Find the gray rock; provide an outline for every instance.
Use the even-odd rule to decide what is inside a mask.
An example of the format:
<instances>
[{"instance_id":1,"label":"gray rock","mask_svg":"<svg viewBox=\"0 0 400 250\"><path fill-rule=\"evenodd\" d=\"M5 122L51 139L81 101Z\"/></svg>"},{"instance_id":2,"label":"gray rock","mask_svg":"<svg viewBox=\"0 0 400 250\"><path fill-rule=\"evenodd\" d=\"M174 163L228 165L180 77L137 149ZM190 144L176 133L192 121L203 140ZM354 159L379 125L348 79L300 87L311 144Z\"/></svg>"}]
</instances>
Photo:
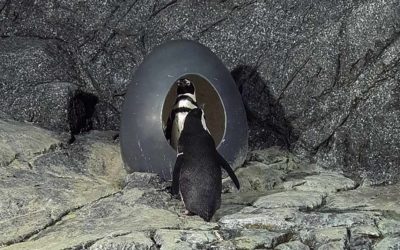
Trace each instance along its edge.
<instances>
[{"instance_id":1,"label":"gray rock","mask_svg":"<svg viewBox=\"0 0 400 250\"><path fill-rule=\"evenodd\" d=\"M277 170L273 167L264 164L259 162L250 162L239 168L235 171L236 175L240 181L240 192L257 191L262 191L271 190L282 182L282 178L284 177L284 172L280 170ZM237 192L237 190L229 176L223 180L223 192Z\"/></svg>"},{"instance_id":2,"label":"gray rock","mask_svg":"<svg viewBox=\"0 0 400 250\"><path fill-rule=\"evenodd\" d=\"M328 228L309 230L311 231L304 231L300 232L300 236L302 241L309 245L315 247L313 248L318 248L322 247L322 249L324 249L322 246L329 243L333 242L338 241L344 242L348 240L347 228L345 227L328 227Z\"/></svg>"},{"instance_id":3,"label":"gray rock","mask_svg":"<svg viewBox=\"0 0 400 250\"><path fill-rule=\"evenodd\" d=\"M317 250L344 250L346 249L346 245L345 241L334 241L332 242L331 242L324 244L317 248Z\"/></svg>"},{"instance_id":4,"label":"gray rock","mask_svg":"<svg viewBox=\"0 0 400 250\"><path fill-rule=\"evenodd\" d=\"M241 236L237 237L232 240L237 249L254 249L265 248L269 249L273 248L279 244L286 241L288 234L286 233L282 233L272 232L265 230L256 230L245 230L241 232Z\"/></svg>"},{"instance_id":5,"label":"gray rock","mask_svg":"<svg viewBox=\"0 0 400 250\"><path fill-rule=\"evenodd\" d=\"M400 222L399 220L389 219L384 219L380 221L379 220L378 225L379 230L383 235L387 236L392 235L400 235Z\"/></svg>"},{"instance_id":6,"label":"gray rock","mask_svg":"<svg viewBox=\"0 0 400 250\"><path fill-rule=\"evenodd\" d=\"M292 241L290 242L289 242L281 244L274 248L276 250L309 250L310 248L306 245L299 241Z\"/></svg>"},{"instance_id":7,"label":"gray rock","mask_svg":"<svg viewBox=\"0 0 400 250\"><path fill-rule=\"evenodd\" d=\"M238 228L245 228L266 229L272 231L278 231L291 230L297 226L295 221L299 215L298 214L296 209L292 208L271 209L249 208L244 208L240 212L222 217L219 221L223 228L233 229Z\"/></svg>"},{"instance_id":8,"label":"gray rock","mask_svg":"<svg viewBox=\"0 0 400 250\"><path fill-rule=\"evenodd\" d=\"M153 241L143 232L134 232L124 235L112 235L95 242L95 243L87 249L94 250L146 250L150 250L154 245Z\"/></svg>"},{"instance_id":9,"label":"gray rock","mask_svg":"<svg viewBox=\"0 0 400 250\"><path fill-rule=\"evenodd\" d=\"M367 226L357 226L350 229L350 234L349 245L350 249L360 250L365 249L371 249L374 244L374 243L381 235L381 234L378 229L374 226L369 225Z\"/></svg>"},{"instance_id":10,"label":"gray rock","mask_svg":"<svg viewBox=\"0 0 400 250\"><path fill-rule=\"evenodd\" d=\"M373 248L375 250L395 250L400 248L400 237L387 237L376 244Z\"/></svg>"},{"instance_id":11,"label":"gray rock","mask_svg":"<svg viewBox=\"0 0 400 250\"><path fill-rule=\"evenodd\" d=\"M128 233L133 229L143 231L148 231L164 227L177 227L180 221L175 213L165 210L138 204L135 202L140 200L144 192L136 189L132 189L123 193L116 194L96 201L85 206L75 212L71 212L62 218L61 222L49 228L42 230L27 241L12 245L9 249L34 249L43 246L53 249L73 248L79 246L84 246L89 243L102 239L115 232L121 232Z\"/></svg>"},{"instance_id":12,"label":"gray rock","mask_svg":"<svg viewBox=\"0 0 400 250\"><path fill-rule=\"evenodd\" d=\"M238 212L243 209L247 205L235 204L221 204L221 207L217 210L212 219L212 221L217 221L221 218L227 215L233 214Z\"/></svg>"},{"instance_id":13,"label":"gray rock","mask_svg":"<svg viewBox=\"0 0 400 250\"><path fill-rule=\"evenodd\" d=\"M400 187L397 183L397 185L393 185L376 187L364 187L353 190L346 192L337 193L327 197L326 202L327 203L326 208L330 209L341 210L357 210L386 211L394 213L400 214L400 202L398 192Z\"/></svg>"},{"instance_id":14,"label":"gray rock","mask_svg":"<svg viewBox=\"0 0 400 250\"><path fill-rule=\"evenodd\" d=\"M217 244L219 245L212 245L213 249L224 250L235 250L237 249L233 242L231 241L223 241L219 243Z\"/></svg>"},{"instance_id":15,"label":"gray rock","mask_svg":"<svg viewBox=\"0 0 400 250\"><path fill-rule=\"evenodd\" d=\"M239 231L237 235L225 237L224 233L217 230L210 231L188 230L182 230L160 229L155 232L154 238L157 245L162 249L238 249L253 249L266 248L270 249L287 240L287 233L282 233L272 232L262 229L255 229Z\"/></svg>"},{"instance_id":16,"label":"gray rock","mask_svg":"<svg viewBox=\"0 0 400 250\"><path fill-rule=\"evenodd\" d=\"M356 188L356 184L352 179L347 178L340 174L335 172L323 172L317 175L308 176L301 180L289 181L281 184L286 189L291 189L303 191L320 192L325 194L334 193L340 191L352 189Z\"/></svg>"},{"instance_id":17,"label":"gray rock","mask_svg":"<svg viewBox=\"0 0 400 250\"><path fill-rule=\"evenodd\" d=\"M324 198L323 194L318 192L304 191L288 191L286 192L280 192L273 194L261 197L256 201L254 202L253 206L260 208L283 208L287 207L288 208L293 207L301 209L314 209L321 206Z\"/></svg>"},{"instance_id":18,"label":"gray rock","mask_svg":"<svg viewBox=\"0 0 400 250\"><path fill-rule=\"evenodd\" d=\"M302 229L310 230L311 229L333 227L351 227L354 225L373 225L378 216L372 213L323 213L311 212L307 213L298 211L297 209L291 208L265 209L261 208L244 208L241 212L234 214L224 216L218 222L225 228L231 229L236 228L258 228L267 229L273 231L286 231L284 230L298 231Z\"/></svg>"},{"instance_id":19,"label":"gray rock","mask_svg":"<svg viewBox=\"0 0 400 250\"><path fill-rule=\"evenodd\" d=\"M181 220L179 225L179 229L184 230L190 230L209 231L214 231L219 229L219 225L215 222L206 222L201 218L198 216L183 216L182 220Z\"/></svg>"},{"instance_id":20,"label":"gray rock","mask_svg":"<svg viewBox=\"0 0 400 250\"><path fill-rule=\"evenodd\" d=\"M288 171L297 169L298 167L297 163L298 163L296 158L293 154L278 147L269 147L269 148L257 150L250 151L247 158L247 161L255 161L260 162L267 165L274 165L278 163L281 163L280 168L278 169L283 170L286 172Z\"/></svg>"},{"instance_id":21,"label":"gray rock","mask_svg":"<svg viewBox=\"0 0 400 250\"><path fill-rule=\"evenodd\" d=\"M199 249L204 248L208 244L212 242L217 240L217 236L213 232L207 231L198 231L176 230L172 230L162 229L156 231L154 238L157 244L161 246L160 248L161 250L178 249Z\"/></svg>"},{"instance_id":22,"label":"gray rock","mask_svg":"<svg viewBox=\"0 0 400 250\"><path fill-rule=\"evenodd\" d=\"M5 159L16 156L12 161L7 161L5 166L0 167L0 195L1 205L0 217L2 221L0 245L8 245L24 241L30 237L55 224L84 205L120 191L122 181L126 174L123 168L118 145L112 142L110 134L105 132L89 134L78 138L76 143L68 146L61 143L63 137L54 133L31 125L8 121L0 121L0 127L2 140L0 140L0 154L5 156Z\"/></svg>"},{"instance_id":23,"label":"gray rock","mask_svg":"<svg viewBox=\"0 0 400 250\"><path fill-rule=\"evenodd\" d=\"M55 149L61 146L65 141L65 137L61 136L50 131L45 130L38 127L10 120L0 120L0 167L11 164L15 159L28 160L35 156Z\"/></svg>"},{"instance_id":24,"label":"gray rock","mask_svg":"<svg viewBox=\"0 0 400 250\"><path fill-rule=\"evenodd\" d=\"M311 170L310 166L305 167L304 165L300 164L300 160L295 157L294 155L285 150L280 149L277 147L271 147L271 148L260 150L256 150L249 152L246 162L243 166L237 169L236 172L241 184L240 192L257 191L265 191L274 189L282 184L282 180L287 178L287 175L298 175L303 176L311 171L319 171L316 169ZM236 188L230 178L225 178L223 181L223 190L226 192L236 192Z\"/></svg>"},{"instance_id":25,"label":"gray rock","mask_svg":"<svg viewBox=\"0 0 400 250\"><path fill-rule=\"evenodd\" d=\"M221 207L217 211L213 218L213 220L217 221L224 216L236 213L245 208L251 205L260 197L278 192L278 190L269 190L264 192L256 191L245 192L235 193L222 193L222 200Z\"/></svg>"},{"instance_id":26,"label":"gray rock","mask_svg":"<svg viewBox=\"0 0 400 250\"><path fill-rule=\"evenodd\" d=\"M157 174L140 172L135 172L126 176L125 183L124 185L125 189L137 188L140 189L152 189L150 188L157 189L161 189L164 187L165 183L162 182L160 178Z\"/></svg>"},{"instance_id":27,"label":"gray rock","mask_svg":"<svg viewBox=\"0 0 400 250\"><path fill-rule=\"evenodd\" d=\"M0 53L0 70L2 73L0 77L0 83L1 102L0 109L15 119L22 121L29 121L54 130L69 131L71 126L75 126L71 118L72 114L72 101L77 92L76 80L71 77L69 72L72 66L65 58L59 48L59 43L55 40L47 40L33 37L29 39L17 37L1 38Z\"/></svg>"},{"instance_id":28,"label":"gray rock","mask_svg":"<svg viewBox=\"0 0 400 250\"><path fill-rule=\"evenodd\" d=\"M4 249L191 249L251 249L258 248L309 249L302 243L288 243L292 240L299 240L316 249L341 249L345 248L358 249L397 246L392 242L397 239L398 217L397 185L376 187L364 186L354 190L347 190L355 183L338 173L324 171L317 167L298 160L290 167L285 160L270 160L287 154L276 150L255 152L265 158L252 161L248 167L256 167L259 172L247 173L247 180L262 173L265 178L260 178L265 184L269 182L268 172L276 171L280 177L293 182L292 190L283 190L280 185L258 190L223 194L221 207L213 222L206 222L197 216L183 215L184 207L181 201L173 198L167 191L169 183L161 181L157 175L146 173L134 173L126 175L114 131L102 132L96 131L76 136L76 140L71 144L65 142L68 136L11 120L0 120L0 153L3 164L0 168L0 246ZM293 190L303 186L307 191ZM325 196L329 203L324 203Z\"/></svg>"}]
</instances>

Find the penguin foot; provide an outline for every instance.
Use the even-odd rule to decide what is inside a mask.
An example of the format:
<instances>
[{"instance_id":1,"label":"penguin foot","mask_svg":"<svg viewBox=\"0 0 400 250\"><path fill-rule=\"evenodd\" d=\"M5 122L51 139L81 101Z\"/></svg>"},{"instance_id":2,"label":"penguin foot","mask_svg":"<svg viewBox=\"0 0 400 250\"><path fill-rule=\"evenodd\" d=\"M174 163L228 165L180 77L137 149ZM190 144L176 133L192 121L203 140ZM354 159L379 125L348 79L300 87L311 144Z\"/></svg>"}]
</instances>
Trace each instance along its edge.
<instances>
[{"instance_id":1,"label":"penguin foot","mask_svg":"<svg viewBox=\"0 0 400 250\"><path fill-rule=\"evenodd\" d=\"M191 216L196 215L188 210L185 210L184 213L184 215Z\"/></svg>"},{"instance_id":2,"label":"penguin foot","mask_svg":"<svg viewBox=\"0 0 400 250\"><path fill-rule=\"evenodd\" d=\"M176 193L172 192L172 188L171 186L167 186L166 188L161 191L165 191L169 193L170 193L172 198L175 199L181 200L180 194L178 193Z\"/></svg>"}]
</instances>

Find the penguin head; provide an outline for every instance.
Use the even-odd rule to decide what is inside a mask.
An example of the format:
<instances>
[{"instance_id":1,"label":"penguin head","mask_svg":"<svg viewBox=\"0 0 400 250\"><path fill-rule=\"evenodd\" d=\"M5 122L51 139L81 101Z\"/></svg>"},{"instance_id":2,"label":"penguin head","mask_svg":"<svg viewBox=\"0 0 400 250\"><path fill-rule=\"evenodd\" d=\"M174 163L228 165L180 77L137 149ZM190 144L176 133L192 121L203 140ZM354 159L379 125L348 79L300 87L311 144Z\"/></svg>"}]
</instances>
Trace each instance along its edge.
<instances>
[{"instance_id":1,"label":"penguin head","mask_svg":"<svg viewBox=\"0 0 400 250\"><path fill-rule=\"evenodd\" d=\"M196 109L192 109L188 114L185 119L184 125L184 129L187 128L188 128L192 130L197 130L199 129L208 131L205 121L205 117L204 112L201 108L194 108Z\"/></svg>"},{"instance_id":2,"label":"penguin head","mask_svg":"<svg viewBox=\"0 0 400 250\"><path fill-rule=\"evenodd\" d=\"M186 78L182 78L178 80L177 81L177 95L189 93L187 94L193 94L195 93L195 89L193 83L187 79Z\"/></svg>"}]
</instances>

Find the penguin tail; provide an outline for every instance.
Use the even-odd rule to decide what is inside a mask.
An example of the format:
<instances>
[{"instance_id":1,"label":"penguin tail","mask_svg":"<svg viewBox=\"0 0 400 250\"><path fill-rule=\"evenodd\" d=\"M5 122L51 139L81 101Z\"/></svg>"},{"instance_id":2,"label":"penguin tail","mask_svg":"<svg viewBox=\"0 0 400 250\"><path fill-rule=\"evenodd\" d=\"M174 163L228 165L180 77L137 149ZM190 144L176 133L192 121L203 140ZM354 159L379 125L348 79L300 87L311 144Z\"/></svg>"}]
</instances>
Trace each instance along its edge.
<instances>
[{"instance_id":1,"label":"penguin tail","mask_svg":"<svg viewBox=\"0 0 400 250\"><path fill-rule=\"evenodd\" d=\"M212 220L213 215L208 213L204 215L199 215L204 221L209 222L210 222L211 218Z\"/></svg>"}]
</instances>

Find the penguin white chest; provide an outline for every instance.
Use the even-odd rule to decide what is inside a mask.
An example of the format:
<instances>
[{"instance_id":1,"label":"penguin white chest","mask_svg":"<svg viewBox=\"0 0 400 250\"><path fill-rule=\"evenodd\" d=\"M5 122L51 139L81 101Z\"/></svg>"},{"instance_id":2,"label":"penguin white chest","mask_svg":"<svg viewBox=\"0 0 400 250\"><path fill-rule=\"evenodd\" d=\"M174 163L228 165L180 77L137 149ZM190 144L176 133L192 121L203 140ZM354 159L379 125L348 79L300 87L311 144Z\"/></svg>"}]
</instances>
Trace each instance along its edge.
<instances>
[{"instance_id":1,"label":"penguin white chest","mask_svg":"<svg viewBox=\"0 0 400 250\"><path fill-rule=\"evenodd\" d=\"M181 131L182 132L184 125L185 119L188 113L189 112L181 112L177 114L176 118L174 124L175 122L175 128L176 132L180 135Z\"/></svg>"},{"instance_id":2,"label":"penguin white chest","mask_svg":"<svg viewBox=\"0 0 400 250\"><path fill-rule=\"evenodd\" d=\"M185 100L180 100L177 105L177 108L186 108L193 109L197 108L197 105L191 101L187 99L183 99Z\"/></svg>"}]
</instances>

